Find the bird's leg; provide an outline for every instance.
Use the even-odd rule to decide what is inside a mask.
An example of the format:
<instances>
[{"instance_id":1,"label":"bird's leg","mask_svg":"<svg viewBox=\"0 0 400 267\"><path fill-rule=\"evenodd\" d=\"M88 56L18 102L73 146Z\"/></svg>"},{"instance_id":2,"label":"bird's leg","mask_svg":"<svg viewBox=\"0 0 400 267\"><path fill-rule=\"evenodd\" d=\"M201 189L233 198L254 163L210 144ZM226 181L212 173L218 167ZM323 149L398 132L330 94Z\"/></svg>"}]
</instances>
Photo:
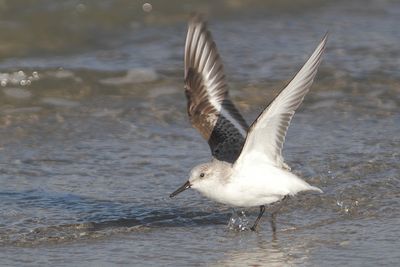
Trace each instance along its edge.
<instances>
[{"instance_id":1,"label":"bird's leg","mask_svg":"<svg viewBox=\"0 0 400 267\"><path fill-rule=\"evenodd\" d=\"M265 211L265 206L263 205L260 206L260 211L258 216L254 224L250 229L253 231L255 231L258 224L261 218Z\"/></svg>"},{"instance_id":2,"label":"bird's leg","mask_svg":"<svg viewBox=\"0 0 400 267\"><path fill-rule=\"evenodd\" d=\"M271 213L271 227L274 235L276 232L276 216L279 210L282 208L283 204L289 197L287 194L280 202L278 206L275 210L275 211Z\"/></svg>"},{"instance_id":3,"label":"bird's leg","mask_svg":"<svg viewBox=\"0 0 400 267\"><path fill-rule=\"evenodd\" d=\"M278 213L274 212L271 214L271 219L270 223L271 221L271 226L273 234L277 233L276 232L276 214Z\"/></svg>"}]
</instances>

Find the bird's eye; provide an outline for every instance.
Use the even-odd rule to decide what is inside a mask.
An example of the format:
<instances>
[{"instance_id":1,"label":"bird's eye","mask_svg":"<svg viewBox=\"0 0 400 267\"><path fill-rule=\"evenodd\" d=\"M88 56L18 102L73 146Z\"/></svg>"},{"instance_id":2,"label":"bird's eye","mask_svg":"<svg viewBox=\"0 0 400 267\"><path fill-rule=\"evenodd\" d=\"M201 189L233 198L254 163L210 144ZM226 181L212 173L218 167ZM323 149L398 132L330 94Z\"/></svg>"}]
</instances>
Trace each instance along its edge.
<instances>
[{"instance_id":1,"label":"bird's eye","mask_svg":"<svg viewBox=\"0 0 400 267\"><path fill-rule=\"evenodd\" d=\"M202 178L206 175L203 173L201 173L200 176Z\"/></svg>"}]
</instances>

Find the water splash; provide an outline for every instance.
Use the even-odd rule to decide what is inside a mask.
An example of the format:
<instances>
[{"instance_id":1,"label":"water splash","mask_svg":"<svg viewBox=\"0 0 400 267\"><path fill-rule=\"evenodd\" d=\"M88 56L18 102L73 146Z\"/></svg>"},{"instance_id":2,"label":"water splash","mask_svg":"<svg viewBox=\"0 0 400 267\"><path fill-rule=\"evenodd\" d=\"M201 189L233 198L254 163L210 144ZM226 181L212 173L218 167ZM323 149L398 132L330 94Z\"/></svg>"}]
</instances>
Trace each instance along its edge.
<instances>
[{"instance_id":1,"label":"water splash","mask_svg":"<svg viewBox=\"0 0 400 267\"><path fill-rule=\"evenodd\" d=\"M228 224L228 228L229 230L238 231L245 231L250 229L249 221L244 211L234 211L233 214L230 219Z\"/></svg>"},{"instance_id":2,"label":"water splash","mask_svg":"<svg viewBox=\"0 0 400 267\"><path fill-rule=\"evenodd\" d=\"M340 209L340 211L347 215L357 213L357 209L359 205L359 201L357 200L348 199L338 198L336 202L336 204Z\"/></svg>"},{"instance_id":3,"label":"water splash","mask_svg":"<svg viewBox=\"0 0 400 267\"><path fill-rule=\"evenodd\" d=\"M38 72L34 71L30 75L21 70L16 72L8 73L0 73L0 85L4 87L10 84L13 85L29 86L32 82L32 81L36 81L39 80L39 76Z\"/></svg>"}]
</instances>

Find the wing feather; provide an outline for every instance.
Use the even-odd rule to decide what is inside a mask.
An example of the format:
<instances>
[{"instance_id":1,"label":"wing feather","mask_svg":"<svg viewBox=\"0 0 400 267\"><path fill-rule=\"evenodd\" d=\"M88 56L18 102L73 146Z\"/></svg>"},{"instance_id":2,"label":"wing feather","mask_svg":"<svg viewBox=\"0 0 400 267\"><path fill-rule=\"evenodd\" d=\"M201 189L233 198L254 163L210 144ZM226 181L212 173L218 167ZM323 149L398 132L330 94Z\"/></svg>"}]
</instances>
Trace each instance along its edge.
<instances>
[{"instance_id":1,"label":"wing feather","mask_svg":"<svg viewBox=\"0 0 400 267\"><path fill-rule=\"evenodd\" d=\"M320 64L327 40L326 34L313 53L300 70L282 91L264 111L259 116L252 124L247 135L246 140L240 155L235 164L241 164L248 160L254 160L253 157L262 158L271 164L283 168L289 168L284 162L282 155L282 149L288 128L297 108L299 107L312 84Z\"/></svg>"},{"instance_id":2,"label":"wing feather","mask_svg":"<svg viewBox=\"0 0 400 267\"><path fill-rule=\"evenodd\" d=\"M185 69L185 91L188 102L188 114L193 127L197 129L208 142L213 156L219 160L227 161L233 163L237 158L243 145L248 126L244 119L229 98L228 93L228 87L226 83L222 63L215 44L210 33L207 29L207 25L200 16L193 16L189 23L185 47L185 57L184 61Z\"/></svg>"}]
</instances>

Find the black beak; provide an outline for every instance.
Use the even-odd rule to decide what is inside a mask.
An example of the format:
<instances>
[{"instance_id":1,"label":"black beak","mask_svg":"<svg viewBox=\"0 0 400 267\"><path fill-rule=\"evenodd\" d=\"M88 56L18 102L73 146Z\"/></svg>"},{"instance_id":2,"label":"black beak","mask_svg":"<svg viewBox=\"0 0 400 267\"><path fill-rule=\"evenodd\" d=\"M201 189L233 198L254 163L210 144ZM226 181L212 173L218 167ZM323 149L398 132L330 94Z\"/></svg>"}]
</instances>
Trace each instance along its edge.
<instances>
[{"instance_id":1,"label":"black beak","mask_svg":"<svg viewBox=\"0 0 400 267\"><path fill-rule=\"evenodd\" d=\"M170 193L170 198L171 198L191 187L191 185L189 181L188 181L184 184L171 194Z\"/></svg>"}]
</instances>

